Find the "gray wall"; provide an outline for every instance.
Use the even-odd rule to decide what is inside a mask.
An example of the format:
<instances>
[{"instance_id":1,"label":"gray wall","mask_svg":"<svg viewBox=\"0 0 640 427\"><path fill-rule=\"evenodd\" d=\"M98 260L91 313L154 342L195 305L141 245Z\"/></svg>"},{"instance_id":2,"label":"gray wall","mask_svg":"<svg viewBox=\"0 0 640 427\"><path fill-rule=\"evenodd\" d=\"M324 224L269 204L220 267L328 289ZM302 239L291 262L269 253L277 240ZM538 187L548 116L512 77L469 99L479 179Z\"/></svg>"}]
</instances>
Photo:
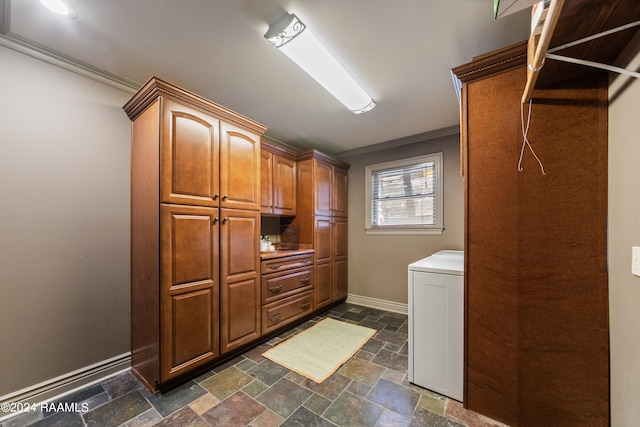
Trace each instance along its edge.
<instances>
[{"instance_id":1,"label":"gray wall","mask_svg":"<svg viewBox=\"0 0 640 427\"><path fill-rule=\"evenodd\" d=\"M609 125L609 231L608 237L610 328L611 382L611 406L612 426L617 427L631 427L640 426L640 278L631 274L631 247L640 245L640 80L627 77L619 77L610 88ZM638 54L629 69L640 70L640 54ZM640 43L636 45L640 49Z\"/></svg>"},{"instance_id":2,"label":"gray wall","mask_svg":"<svg viewBox=\"0 0 640 427\"><path fill-rule=\"evenodd\" d=\"M129 243L130 123L121 107L131 95L0 46L0 131L0 338L0 396L19 390L124 353L129 352Z\"/></svg>"},{"instance_id":3,"label":"gray wall","mask_svg":"<svg viewBox=\"0 0 640 427\"><path fill-rule=\"evenodd\" d=\"M341 158L352 165L349 171L349 229L348 242L349 294L405 304L408 300L407 283L407 268L409 264L442 249L463 249L464 217L463 181L460 175L460 159L459 134L349 157ZM378 163L434 153L443 151L444 171L444 222L445 230L441 236L429 235L377 235L365 233L365 166Z\"/></svg>"}]
</instances>

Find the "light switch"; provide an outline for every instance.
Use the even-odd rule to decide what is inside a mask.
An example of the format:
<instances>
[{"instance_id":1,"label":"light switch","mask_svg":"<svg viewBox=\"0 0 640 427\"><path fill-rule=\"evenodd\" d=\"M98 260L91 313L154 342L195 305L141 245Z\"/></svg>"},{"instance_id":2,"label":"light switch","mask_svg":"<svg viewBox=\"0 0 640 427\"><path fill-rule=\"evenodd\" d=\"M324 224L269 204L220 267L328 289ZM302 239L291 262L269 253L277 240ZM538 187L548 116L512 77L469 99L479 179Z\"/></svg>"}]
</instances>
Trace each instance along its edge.
<instances>
[{"instance_id":1,"label":"light switch","mask_svg":"<svg viewBox=\"0 0 640 427\"><path fill-rule=\"evenodd\" d=\"M640 276L640 247L636 246L632 247L632 274L638 276Z\"/></svg>"}]
</instances>

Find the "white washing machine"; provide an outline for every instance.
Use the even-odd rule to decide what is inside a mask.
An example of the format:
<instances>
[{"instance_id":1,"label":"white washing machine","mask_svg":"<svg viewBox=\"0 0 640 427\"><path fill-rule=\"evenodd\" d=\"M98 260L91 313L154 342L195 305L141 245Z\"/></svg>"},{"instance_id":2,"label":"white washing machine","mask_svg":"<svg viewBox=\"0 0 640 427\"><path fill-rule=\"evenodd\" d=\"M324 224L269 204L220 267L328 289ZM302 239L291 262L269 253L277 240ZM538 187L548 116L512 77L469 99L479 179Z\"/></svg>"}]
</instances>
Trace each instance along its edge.
<instances>
[{"instance_id":1,"label":"white washing machine","mask_svg":"<svg viewBox=\"0 0 640 427\"><path fill-rule=\"evenodd\" d=\"M408 378L410 382L462 402L463 398L464 311L464 251L444 250L411 264L408 268L409 298L409 361Z\"/></svg>"}]
</instances>

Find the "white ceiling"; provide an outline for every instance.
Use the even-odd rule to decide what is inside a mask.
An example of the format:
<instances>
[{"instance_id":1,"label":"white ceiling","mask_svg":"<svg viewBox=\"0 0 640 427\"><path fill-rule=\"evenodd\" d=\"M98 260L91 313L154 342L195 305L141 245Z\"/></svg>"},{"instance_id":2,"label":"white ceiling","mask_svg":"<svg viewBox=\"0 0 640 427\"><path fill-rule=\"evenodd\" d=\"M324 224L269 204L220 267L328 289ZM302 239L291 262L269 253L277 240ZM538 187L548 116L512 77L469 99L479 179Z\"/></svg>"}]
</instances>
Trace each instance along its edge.
<instances>
[{"instance_id":1,"label":"white ceiling","mask_svg":"<svg viewBox=\"0 0 640 427\"><path fill-rule=\"evenodd\" d=\"M459 121L458 105L449 70L470 60L475 56L526 39L529 19L527 10L494 21L492 0L115 0L67 0L79 15L74 19L60 17L44 9L37 0L13 0L10 5L10 32L74 59L141 84L154 75L221 104L268 126L267 136L286 143L319 148L332 153L339 153L371 145L402 140L416 135L436 133L456 126ZM296 14L314 33L377 102L376 109L362 115L354 115L262 37L268 26L286 11Z\"/></svg>"}]
</instances>

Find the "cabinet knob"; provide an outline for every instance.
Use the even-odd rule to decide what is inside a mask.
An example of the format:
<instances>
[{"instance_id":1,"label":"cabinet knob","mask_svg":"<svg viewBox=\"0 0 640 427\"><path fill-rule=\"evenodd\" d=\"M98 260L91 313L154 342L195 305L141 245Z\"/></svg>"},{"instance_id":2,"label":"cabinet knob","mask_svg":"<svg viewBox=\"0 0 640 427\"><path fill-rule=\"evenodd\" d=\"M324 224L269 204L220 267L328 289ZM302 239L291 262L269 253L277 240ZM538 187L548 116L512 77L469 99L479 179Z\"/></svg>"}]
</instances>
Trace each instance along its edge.
<instances>
[{"instance_id":1,"label":"cabinet knob","mask_svg":"<svg viewBox=\"0 0 640 427\"><path fill-rule=\"evenodd\" d=\"M228 216L223 219L223 223L227 223L229 221L229 217Z\"/></svg>"},{"instance_id":2,"label":"cabinet knob","mask_svg":"<svg viewBox=\"0 0 640 427\"><path fill-rule=\"evenodd\" d=\"M217 194L214 194L213 198L214 200L218 199L219 195L219 193L215 193Z\"/></svg>"},{"instance_id":3,"label":"cabinet knob","mask_svg":"<svg viewBox=\"0 0 640 427\"><path fill-rule=\"evenodd\" d=\"M229 197L225 194L224 196L223 194L222 200L227 200L228 198Z\"/></svg>"},{"instance_id":4,"label":"cabinet knob","mask_svg":"<svg viewBox=\"0 0 640 427\"><path fill-rule=\"evenodd\" d=\"M218 222L219 220L219 218L217 217L215 217L212 222L214 224Z\"/></svg>"}]
</instances>

